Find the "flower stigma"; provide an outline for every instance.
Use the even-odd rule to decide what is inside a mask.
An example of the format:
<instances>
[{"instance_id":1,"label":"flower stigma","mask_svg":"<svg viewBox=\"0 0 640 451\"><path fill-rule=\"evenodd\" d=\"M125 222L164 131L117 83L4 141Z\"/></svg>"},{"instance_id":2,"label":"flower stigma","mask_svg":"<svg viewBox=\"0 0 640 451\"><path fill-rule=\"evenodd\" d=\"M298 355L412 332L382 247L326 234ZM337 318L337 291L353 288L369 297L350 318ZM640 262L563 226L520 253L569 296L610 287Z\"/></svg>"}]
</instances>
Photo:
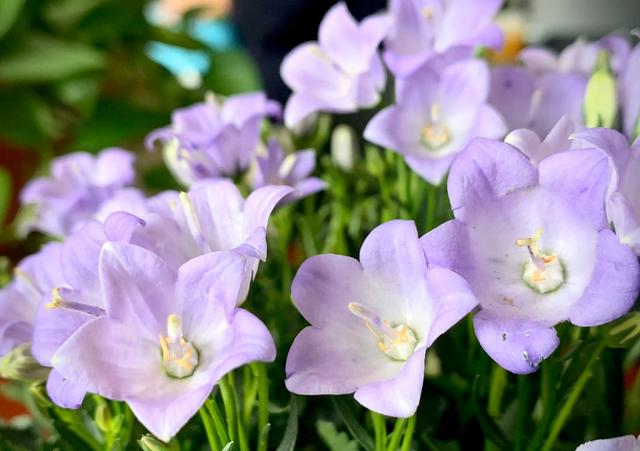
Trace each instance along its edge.
<instances>
[{"instance_id":1,"label":"flower stigma","mask_svg":"<svg viewBox=\"0 0 640 451\"><path fill-rule=\"evenodd\" d=\"M449 143L451 139L450 130L441 120L441 108L438 103L434 103L431 107L430 118L430 124L421 128L421 136L423 144L431 151L437 151Z\"/></svg>"},{"instance_id":2,"label":"flower stigma","mask_svg":"<svg viewBox=\"0 0 640 451\"><path fill-rule=\"evenodd\" d=\"M354 315L364 320L367 328L377 340L377 348L393 360L406 361L413 353L417 344L417 338L413 330L404 324L393 327L387 320L383 320L378 316L362 305L354 302L348 304L349 311Z\"/></svg>"},{"instance_id":3,"label":"flower stigma","mask_svg":"<svg viewBox=\"0 0 640 451\"><path fill-rule=\"evenodd\" d=\"M543 233L543 228L537 228L531 237L516 239L515 245L521 247L526 247L529 254L529 260L525 263L522 275L522 278L529 287L541 294L545 294L556 290L565 283L565 270L558 256L551 253L546 253L539 250L539 241Z\"/></svg>"},{"instance_id":4,"label":"flower stigma","mask_svg":"<svg viewBox=\"0 0 640 451\"><path fill-rule=\"evenodd\" d=\"M162 352L162 365L168 375L179 379L191 376L194 372L198 364L199 355L197 351L192 344L186 341L183 336L182 329L182 320L180 316L176 314L170 314L167 318L167 336L160 335L159 339Z\"/></svg>"}]
</instances>

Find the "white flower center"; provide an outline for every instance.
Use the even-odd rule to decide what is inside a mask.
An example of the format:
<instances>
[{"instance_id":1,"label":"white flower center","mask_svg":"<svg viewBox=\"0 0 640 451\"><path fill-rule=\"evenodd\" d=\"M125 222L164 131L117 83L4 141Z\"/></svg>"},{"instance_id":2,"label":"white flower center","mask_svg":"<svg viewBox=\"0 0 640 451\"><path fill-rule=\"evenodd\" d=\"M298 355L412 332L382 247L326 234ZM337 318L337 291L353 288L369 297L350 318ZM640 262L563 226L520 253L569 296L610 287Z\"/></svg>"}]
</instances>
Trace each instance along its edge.
<instances>
[{"instance_id":1,"label":"white flower center","mask_svg":"<svg viewBox=\"0 0 640 451\"><path fill-rule=\"evenodd\" d=\"M446 124L443 123L441 119L441 108L438 103L434 103L431 108L430 119L430 123L422 127L421 132L422 143L432 152L436 152L448 144L451 140L451 136L450 131Z\"/></svg>"},{"instance_id":2,"label":"white flower center","mask_svg":"<svg viewBox=\"0 0 640 451\"><path fill-rule=\"evenodd\" d=\"M516 240L516 245L527 248L529 255L529 260L525 263L522 275L523 281L531 288L541 294L545 294L556 290L564 284L565 280L565 270L558 256L552 253L545 253L541 251L538 246L538 242L542 235L543 229L537 228L532 237Z\"/></svg>"},{"instance_id":3,"label":"white flower center","mask_svg":"<svg viewBox=\"0 0 640 451\"><path fill-rule=\"evenodd\" d=\"M365 307L357 303L349 303L348 308L351 313L365 321L365 325L377 340L377 348L393 360L406 361L413 353L416 347L418 341L414 331L404 324L393 326L387 321L382 319Z\"/></svg>"},{"instance_id":4,"label":"white flower center","mask_svg":"<svg viewBox=\"0 0 640 451\"><path fill-rule=\"evenodd\" d=\"M192 344L184 340L182 332L182 321L180 316L175 314L170 314L167 318L167 336L160 335L159 339L162 352L162 365L168 375L177 378L183 378L191 376L194 372L198 364L199 355L197 351Z\"/></svg>"}]
</instances>

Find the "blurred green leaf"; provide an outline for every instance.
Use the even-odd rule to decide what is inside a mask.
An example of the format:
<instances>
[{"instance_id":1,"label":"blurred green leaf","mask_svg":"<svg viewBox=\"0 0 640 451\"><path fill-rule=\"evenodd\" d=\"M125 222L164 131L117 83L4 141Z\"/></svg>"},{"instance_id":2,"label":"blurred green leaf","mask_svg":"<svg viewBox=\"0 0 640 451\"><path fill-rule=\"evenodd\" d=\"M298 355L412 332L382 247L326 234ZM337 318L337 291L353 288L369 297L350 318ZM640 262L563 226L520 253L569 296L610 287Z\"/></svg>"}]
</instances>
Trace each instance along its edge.
<instances>
[{"instance_id":1,"label":"blurred green leaf","mask_svg":"<svg viewBox=\"0 0 640 451\"><path fill-rule=\"evenodd\" d=\"M243 92L259 90L261 87L261 82L254 64L250 57L244 51L238 50L217 52L212 55L212 67L204 82L206 88L214 90L216 94L227 95L231 95Z\"/></svg>"},{"instance_id":2,"label":"blurred green leaf","mask_svg":"<svg viewBox=\"0 0 640 451\"><path fill-rule=\"evenodd\" d=\"M12 189L12 184L11 175L7 169L0 167L0 229L1 229L9 209L11 199Z\"/></svg>"},{"instance_id":3,"label":"blurred green leaf","mask_svg":"<svg viewBox=\"0 0 640 451\"><path fill-rule=\"evenodd\" d=\"M56 135L57 131L56 122L50 109L46 102L33 92L21 90L17 90L9 92L0 92L0 123L2 127L0 134L10 142L37 150L42 150L43 145Z\"/></svg>"},{"instance_id":4,"label":"blurred green leaf","mask_svg":"<svg viewBox=\"0 0 640 451\"><path fill-rule=\"evenodd\" d=\"M26 0L2 0L0 3L0 39L7 33L15 22L18 17L21 10Z\"/></svg>"},{"instance_id":5,"label":"blurred green leaf","mask_svg":"<svg viewBox=\"0 0 640 451\"><path fill-rule=\"evenodd\" d=\"M318 420L316 423L316 427L318 434L331 451L358 451L359 447L357 442L350 440L346 433L338 431L334 423L328 421Z\"/></svg>"},{"instance_id":6,"label":"blurred green leaf","mask_svg":"<svg viewBox=\"0 0 640 451\"><path fill-rule=\"evenodd\" d=\"M95 8L106 0L52 0L46 4L43 10L43 17L49 24L55 27L66 28L71 27L84 17Z\"/></svg>"},{"instance_id":7,"label":"blurred green leaf","mask_svg":"<svg viewBox=\"0 0 640 451\"><path fill-rule=\"evenodd\" d=\"M291 451L295 450L298 433L299 409L297 397L296 395L292 395L291 397L289 418L288 419L287 424L283 438L276 451Z\"/></svg>"},{"instance_id":8,"label":"blurred green leaf","mask_svg":"<svg viewBox=\"0 0 640 451\"><path fill-rule=\"evenodd\" d=\"M62 80L79 74L102 69L105 63L102 53L89 46L75 42L62 40L42 34L31 34L25 44L14 49L11 53L0 56L0 82L11 83L44 83Z\"/></svg>"}]
</instances>

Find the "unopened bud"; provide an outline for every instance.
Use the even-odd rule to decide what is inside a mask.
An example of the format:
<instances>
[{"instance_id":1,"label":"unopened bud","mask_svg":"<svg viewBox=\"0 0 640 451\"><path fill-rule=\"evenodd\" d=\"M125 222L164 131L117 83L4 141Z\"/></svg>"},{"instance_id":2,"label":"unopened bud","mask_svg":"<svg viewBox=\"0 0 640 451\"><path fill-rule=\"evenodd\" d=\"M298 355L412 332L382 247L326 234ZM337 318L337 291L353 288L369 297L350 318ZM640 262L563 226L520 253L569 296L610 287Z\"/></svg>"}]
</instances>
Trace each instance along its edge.
<instances>
[{"instance_id":1,"label":"unopened bud","mask_svg":"<svg viewBox=\"0 0 640 451\"><path fill-rule=\"evenodd\" d=\"M599 55L596 67L590 78L586 88L583 111L585 125L590 128L597 127L612 127L615 123L618 105L617 98L617 88L615 76L612 73L609 64L609 57L607 51L601 51Z\"/></svg>"},{"instance_id":2,"label":"unopened bud","mask_svg":"<svg viewBox=\"0 0 640 451\"><path fill-rule=\"evenodd\" d=\"M31 352L31 347L30 343L22 343L13 348L9 353L0 360L0 377L13 380L29 380L34 381L43 380L47 378L51 368L44 367L36 361Z\"/></svg>"},{"instance_id":3,"label":"unopened bud","mask_svg":"<svg viewBox=\"0 0 640 451\"><path fill-rule=\"evenodd\" d=\"M107 404L103 402L99 404L96 408L95 415L95 422L97 426L102 432L106 432L110 430L111 426L111 413Z\"/></svg>"},{"instance_id":4,"label":"unopened bud","mask_svg":"<svg viewBox=\"0 0 640 451\"><path fill-rule=\"evenodd\" d=\"M335 165L346 171L351 171L356 163L358 156L358 141L354 131L349 125L339 125L334 130L331 137L331 153L332 159Z\"/></svg>"},{"instance_id":5,"label":"unopened bud","mask_svg":"<svg viewBox=\"0 0 640 451\"><path fill-rule=\"evenodd\" d=\"M144 451L167 451L172 449L172 447L148 434L141 437L138 441L140 448Z\"/></svg>"}]
</instances>

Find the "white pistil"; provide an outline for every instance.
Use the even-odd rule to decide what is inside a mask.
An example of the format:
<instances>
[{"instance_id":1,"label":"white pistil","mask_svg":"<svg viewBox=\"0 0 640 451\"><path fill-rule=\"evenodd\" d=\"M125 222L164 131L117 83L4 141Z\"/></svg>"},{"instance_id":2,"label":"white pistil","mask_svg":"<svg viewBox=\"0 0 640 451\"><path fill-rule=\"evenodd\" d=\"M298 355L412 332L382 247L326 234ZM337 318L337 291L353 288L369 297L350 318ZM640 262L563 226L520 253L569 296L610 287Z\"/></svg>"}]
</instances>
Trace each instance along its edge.
<instances>
[{"instance_id":1,"label":"white pistil","mask_svg":"<svg viewBox=\"0 0 640 451\"><path fill-rule=\"evenodd\" d=\"M417 338L413 330L404 324L393 326L386 320L382 320L379 316L360 304L356 303L349 303L348 308L351 313L365 321L365 325L377 340L377 348L393 360L406 361L413 353L417 344Z\"/></svg>"},{"instance_id":2,"label":"white pistil","mask_svg":"<svg viewBox=\"0 0 640 451\"><path fill-rule=\"evenodd\" d=\"M178 378L183 378L191 376L197 367L199 358L197 350L192 345L184 339L182 329L182 321L180 316L175 314L170 314L167 318L167 336L160 335L159 339L162 352L162 365L168 375Z\"/></svg>"},{"instance_id":3,"label":"white pistil","mask_svg":"<svg viewBox=\"0 0 640 451\"><path fill-rule=\"evenodd\" d=\"M421 136L423 144L431 151L434 152L439 150L450 142L451 138L450 131L446 124L443 123L441 119L441 107L439 103L434 103L431 107L429 124L421 128Z\"/></svg>"},{"instance_id":4,"label":"white pistil","mask_svg":"<svg viewBox=\"0 0 640 451\"><path fill-rule=\"evenodd\" d=\"M564 283L565 275L564 268L560 260L557 255L544 253L540 251L538 244L544 229L538 228L531 237L518 239L516 241L515 246L526 247L529 254L529 261L525 263L522 275L523 281L530 287L542 295L553 291L557 289Z\"/></svg>"}]
</instances>

